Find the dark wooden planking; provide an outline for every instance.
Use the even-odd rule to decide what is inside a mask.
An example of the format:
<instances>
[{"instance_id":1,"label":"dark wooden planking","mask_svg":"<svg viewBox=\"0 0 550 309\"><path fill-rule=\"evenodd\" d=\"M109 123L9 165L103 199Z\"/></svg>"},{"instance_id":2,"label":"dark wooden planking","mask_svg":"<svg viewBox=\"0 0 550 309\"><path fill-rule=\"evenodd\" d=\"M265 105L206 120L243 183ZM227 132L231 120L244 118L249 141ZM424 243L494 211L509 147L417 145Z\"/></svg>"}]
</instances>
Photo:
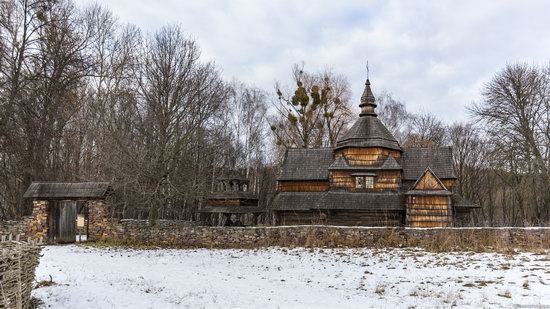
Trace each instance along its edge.
<instances>
[{"instance_id":1,"label":"dark wooden planking","mask_svg":"<svg viewBox=\"0 0 550 309\"><path fill-rule=\"evenodd\" d=\"M77 206L77 201L58 201L57 206L59 210L58 225L58 229L57 242L66 243L70 243L75 242L76 238L76 228Z\"/></svg>"},{"instance_id":2,"label":"dark wooden planking","mask_svg":"<svg viewBox=\"0 0 550 309\"><path fill-rule=\"evenodd\" d=\"M336 210L324 211L310 210L312 211L288 211L278 212L278 225L289 225L312 224L338 225L347 226L402 226L402 211L375 212L371 211Z\"/></svg>"}]
</instances>

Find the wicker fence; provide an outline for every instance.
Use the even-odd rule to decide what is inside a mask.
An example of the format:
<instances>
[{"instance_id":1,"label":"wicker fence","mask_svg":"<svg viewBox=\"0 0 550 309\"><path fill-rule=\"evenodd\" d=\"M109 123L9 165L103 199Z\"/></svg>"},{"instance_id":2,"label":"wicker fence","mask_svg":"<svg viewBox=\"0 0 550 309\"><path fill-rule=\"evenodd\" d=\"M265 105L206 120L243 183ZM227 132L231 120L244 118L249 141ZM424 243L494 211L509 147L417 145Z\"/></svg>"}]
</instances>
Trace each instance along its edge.
<instances>
[{"instance_id":1,"label":"wicker fence","mask_svg":"<svg viewBox=\"0 0 550 309\"><path fill-rule=\"evenodd\" d=\"M20 242L19 237L7 236L2 236L0 243L0 309L9 308L25 309L31 307L31 293L35 276L35 269L38 264L41 250L40 241Z\"/></svg>"}]
</instances>

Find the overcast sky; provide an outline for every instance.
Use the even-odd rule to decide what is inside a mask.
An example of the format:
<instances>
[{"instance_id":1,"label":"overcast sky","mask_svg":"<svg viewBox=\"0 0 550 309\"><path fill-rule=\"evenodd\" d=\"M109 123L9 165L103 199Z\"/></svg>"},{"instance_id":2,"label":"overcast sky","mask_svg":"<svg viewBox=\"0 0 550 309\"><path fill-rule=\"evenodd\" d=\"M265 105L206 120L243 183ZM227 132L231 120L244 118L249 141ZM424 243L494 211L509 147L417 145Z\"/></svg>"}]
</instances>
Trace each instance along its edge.
<instances>
[{"instance_id":1,"label":"overcast sky","mask_svg":"<svg viewBox=\"0 0 550 309\"><path fill-rule=\"evenodd\" d=\"M447 121L464 120L469 116L465 106L480 98L481 86L508 63L523 61L534 64L547 64L550 60L550 1L365 1L306 1L276 0L266 1L242 0L234 1L212 0L100 0L99 3L108 8L123 22L138 25L145 32L152 32L166 24L177 24L200 44L204 60L215 60L227 79L234 78L274 93L274 81L289 82L292 64L304 61L306 71L319 71L328 66L347 77L352 85L354 105L358 104L366 76L365 64L368 58L370 69L370 78L375 94L385 90L406 103L409 111L430 111ZM89 0L78 0L78 4L90 4Z\"/></svg>"}]
</instances>

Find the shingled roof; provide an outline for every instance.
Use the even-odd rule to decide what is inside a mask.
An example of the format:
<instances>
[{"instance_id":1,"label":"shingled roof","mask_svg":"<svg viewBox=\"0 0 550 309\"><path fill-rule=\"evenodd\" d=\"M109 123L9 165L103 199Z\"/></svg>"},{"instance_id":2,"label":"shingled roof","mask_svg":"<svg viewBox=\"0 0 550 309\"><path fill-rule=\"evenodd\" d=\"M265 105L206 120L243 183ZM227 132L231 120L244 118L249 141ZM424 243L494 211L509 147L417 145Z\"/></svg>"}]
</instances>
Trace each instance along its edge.
<instances>
[{"instance_id":1,"label":"shingled roof","mask_svg":"<svg viewBox=\"0 0 550 309\"><path fill-rule=\"evenodd\" d=\"M456 179L456 176L454 172L452 157L452 152L450 147L441 147L439 148L407 148L403 149L402 159L403 175L403 180L415 180L419 178L428 166L439 179Z\"/></svg>"},{"instance_id":2,"label":"shingled roof","mask_svg":"<svg viewBox=\"0 0 550 309\"><path fill-rule=\"evenodd\" d=\"M300 149L296 148L292 148L287 150L282 168L282 171L279 180L283 181L286 180L328 180L328 169L333 161L333 148Z\"/></svg>"},{"instance_id":3,"label":"shingled roof","mask_svg":"<svg viewBox=\"0 0 550 309\"><path fill-rule=\"evenodd\" d=\"M377 117L375 110L376 106L375 99L370 87L370 81L367 79L362 97L360 106L361 110L360 117L354 124L337 142L336 148L353 147L382 147L390 149L401 150L398 142L382 122Z\"/></svg>"},{"instance_id":4,"label":"shingled roof","mask_svg":"<svg viewBox=\"0 0 550 309\"><path fill-rule=\"evenodd\" d=\"M384 162L380 167L380 170L401 170L402 168L400 164L396 161L394 157L390 156L388 156L386 160Z\"/></svg>"},{"instance_id":5,"label":"shingled roof","mask_svg":"<svg viewBox=\"0 0 550 309\"><path fill-rule=\"evenodd\" d=\"M239 199L252 200L256 200L258 199L256 195L252 192L248 191L218 191L212 193L208 195L208 199L215 199L219 200L230 199Z\"/></svg>"},{"instance_id":6,"label":"shingled roof","mask_svg":"<svg viewBox=\"0 0 550 309\"><path fill-rule=\"evenodd\" d=\"M396 150L401 150L401 148L396 140L391 133L377 117L372 115L365 115L360 117L348 131L337 142L336 148L353 147L383 147Z\"/></svg>"},{"instance_id":7,"label":"shingled roof","mask_svg":"<svg viewBox=\"0 0 550 309\"><path fill-rule=\"evenodd\" d=\"M111 188L108 182L84 182L76 183L54 182L33 182L26 191L24 195L25 198L63 199L98 199L105 198L111 190Z\"/></svg>"},{"instance_id":8,"label":"shingled roof","mask_svg":"<svg viewBox=\"0 0 550 309\"><path fill-rule=\"evenodd\" d=\"M264 210L256 206L213 206L207 205L200 208L198 212L203 213L256 213L260 213L264 212Z\"/></svg>"},{"instance_id":9,"label":"shingled roof","mask_svg":"<svg viewBox=\"0 0 550 309\"><path fill-rule=\"evenodd\" d=\"M338 192L331 191L327 192L282 192L278 193L273 202L272 207L273 210L301 210L324 209L358 209L381 210L404 210L405 204L404 199L404 195L396 193L380 193L374 192L370 193L360 193Z\"/></svg>"}]
</instances>

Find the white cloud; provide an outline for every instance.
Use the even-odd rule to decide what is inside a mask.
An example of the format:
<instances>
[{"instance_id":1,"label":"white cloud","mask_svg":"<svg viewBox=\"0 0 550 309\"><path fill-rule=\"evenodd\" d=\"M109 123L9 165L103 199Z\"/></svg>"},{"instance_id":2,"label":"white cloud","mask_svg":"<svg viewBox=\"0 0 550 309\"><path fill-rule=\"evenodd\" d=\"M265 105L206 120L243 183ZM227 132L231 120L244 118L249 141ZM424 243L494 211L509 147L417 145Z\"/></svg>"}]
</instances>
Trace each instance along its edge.
<instances>
[{"instance_id":1,"label":"white cloud","mask_svg":"<svg viewBox=\"0 0 550 309\"><path fill-rule=\"evenodd\" d=\"M354 99L358 102L365 79L365 63L368 58L371 69L371 80L375 92L388 91L407 103L410 111L421 110L432 111L448 122L467 118L466 105L479 98L481 84L508 63L518 61L547 63L550 52L549 22L546 15L550 10L550 2L546 1L365 1L361 0L349 1L264 1L242 0L232 1L210 0L194 1L102 0L98 2L111 9L122 21L135 24L150 32L167 23L178 24L200 43L205 58L215 60L228 79L235 78L271 91L275 80L289 81L291 65L305 60L307 70L317 71L329 66L348 77L354 89Z\"/></svg>"}]
</instances>

